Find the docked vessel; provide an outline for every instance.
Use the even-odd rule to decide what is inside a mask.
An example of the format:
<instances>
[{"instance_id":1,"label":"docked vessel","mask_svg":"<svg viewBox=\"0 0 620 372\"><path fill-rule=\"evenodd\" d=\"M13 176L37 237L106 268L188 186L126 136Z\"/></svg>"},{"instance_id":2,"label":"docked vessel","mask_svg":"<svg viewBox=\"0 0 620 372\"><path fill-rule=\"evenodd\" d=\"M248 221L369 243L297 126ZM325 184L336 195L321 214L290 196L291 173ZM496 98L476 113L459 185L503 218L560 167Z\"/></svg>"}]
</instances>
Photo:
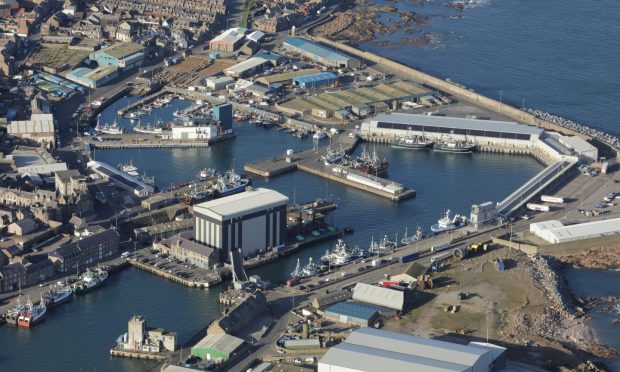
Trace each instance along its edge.
<instances>
[{"instance_id":1,"label":"docked vessel","mask_svg":"<svg viewBox=\"0 0 620 372\"><path fill-rule=\"evenodd\" d=\"M79 295L87 293L99 287L104 283L108 276L108 272L102 269L97 268L93 270L88 270L80 276L80 280L76 283L73 284L71 288L74 293Z\"/></svg>"},{"instance_id":2,"label":"docked vessel","mask_svg":"<svg viewBox=\"0 0 620 372\"><path fill-rule=\"evenodd\" d=\"M214 177L217 173L215 169L207 168L202 168L199 173L199 179L202 180L203 180Z\"/></svg>"},{"instance_id":3,"label":"docked vessel","mask_svg":"<svg viewBox=\"0 0 620 372\"><path fill-rule=\"evenodd\" d=\"M386 175L389 164L386 159L381 159L377 154L375 149L372 153L368 152L364 149L360 156L348 158L343 162L345 166L352 168L365 173L377 176L381 176Z\"/></svg>"},{"instance_id":4,"label":"docked vessel","mask_svg":"<svg viewBox=\"0 0 620 372\"><path fill-rule=\"evenodd\" d=\"M241 121L245 121L249 119L249 116L247 114L235 113L233 116L234 119L239 122Z\"/></svg>"},{"instance_id":5,"label":"docked vessel","mask_svg":"<svg viewBox=\"0 0 620 372\"><path fill-rule=\"evenodd\" d=\"M203 202L208 201L213 195L211 191L207 190L207 191L196 192L188 193L184 195L183 202L188 205L192 205Z\"/></svg>"},{"instance_id":6,"label":"docked vessel","mask_svg":"<svg viewBox=\"0 0 620 372\"><path fill-rule=\"evenodd\" d=\"M53 289L42 295L42 300L46 307L50 309L64 303L71 301L73 296L73 292L70 287L62 287Z\"/></svg>"},{"instance_id":7,"label":"docked vessel","mask_svg":"<svg viewBox=\"0 0 620 372\"><path fill-rule=\"evenodd\" d=\"M18 319L21 314L25 309L26 305L22 304L19 296L17 300L17 304L15 307L8 310L5 316L5 320L7 324L17 325Z\"/></svg>"},{"instance_id":8,"label":"docked vessel","mask_svg":"<svg viewBox=\"0 0 620 372\"><path fill-rule=\"evenodd\" d=\"M322 263L329 266L334 267L344 265L350 262L365 256L363 251L361 251L358 247L350 248L348 246L342 239L338 239L334 249L330 251L328 249L326 252L321 258Z\"/></svg>"},{"instance_id":9,"label":"docked vessel","mask_svg":"<svg viewBox=\"0 0 620 372\"><path fill-rule=\"evenodd\" d=\"M391 147L399 149L404 149L421 150L428 149L432 147L434 143L425 139L425 137L421 136L409 136L405 137L400 137L395 140L391 145Z\"/></svg>"},{"instance_id":10,"label":"docked vessel","mask_svg":"<svg viewBox=\"0 0 620 372\"><path fill-rule=\"evenodd\" d=\"M321 156L321 160L323 161L325 165L328 165L340 162L345 156L346 155L345 151L341 148L340 150L335 151L330 147L328 147L325 155Z\"/></svg>"},{"instance_id":11,"label":"docked vessel","mask_svg":"<svg viewBox=\"0 0 620 372\"><path fill-rule=\"evenodd\" d=\"M397 244L389 239L387 235L384 235L383 239L378 242L372 240L369 249L369 253L372 255L376 255L381 256L390 253L397 248Z\"/></svg>"},{"instance_id":12,"label":"docked vessel","mask_svg":"<svg viewBox=\"0 0 620 372\"><path fill-rule=\"evenodd\" d=\"M162 123L160 122L159 122L154 125L149 124L145 126L139 125L134 126L133 131L137 133L150 134L161 134L163 131Z\"/></svg>"},{"instance_id":13,"label":"docked vessel","mask_svg":"<svg viewBox=\"0 0 620 372\"><path fill-rule=\"evenodd\" d=\"M468 141L458 141L451 139L447 139L449 140L438 142L433 145L433 150L438 152L461 153L465 154L472 153L476 149L476 145Z\"/></svg>"},{"instance_id":14,"label":"docked vessel","mask_svg":"<svg viewBox=\"0 0 620 372\"><path fill-rule=\"evenodd\" d=\"M42 298L41 301L35 305L35 304L30 301L28 301L24 308L21 312L18 318L17 322L18 326L28 328L33 326L41 322L44 318L47 312L47 308L44 303Z\"/></svg>"},{"instance_id":15,"label":"docked vessel","mask_svg":"<svg viewBox=\"0 0 620 372\"><path fill-rule=\"evenodd\" d=\"M324 132L320 130L319 130L313 134L312 138L318 140L325 138L326 136Z\"/></svg>"},{"instance_id":16,"label":"docked vessel","mask_svg":"<svg viewBox=\"0 0 620 372\"><path fill-rule=\"evenodd\" d=\"M406 229L404 236L401 240L401 244L405 245L409 245L419 241L425 238L425 234L420 226L418 226L414 235L410 236L408 234Z\"/></svg>"},{"instance_id":17,"label":"docked vessel","mask_svg":"<svg viewBox=\"0 0 620 372\"><path fill-rule=\"evenodd\" d=\"M251 179L242 177L235 172L233 168L230 170L225 172L224 175L218 176L216 184L214 188L214 194L221 197L238 193L245 191L246 187L251 185Z\"/></svg>"},{"instance_id":18,"label":"docked vessel","mask_svg":"<svg viewBox=\"0 0 620 372\"><path fill-rule=\"evenodd\" d=\"M311 277L318 274L320 271L319 267L313 260L310 256L308 264L302 267L301 268L300 259L297 260L297 264L295 270L291 274L292 278L296 278L301 279Z\"/></svg>"},{"instance_id":19,"label":"docked vessel","mask_svg":"<svg viewBox=\"0 0 620 372\"><path fill-rule=\"evenodd\" d=\"M119 127L117 122L115 121L111 124L107 123L102 126L102 125L98 124L95 128L97 132L105 134L111 134L115 135L123 133L123 129Z\"/></svg>"},{"instance_id":20,"label":"docked vessel","mask_svg":"<svg viewBox=\"0 0 620 372\"><path fill-rule=\"evenodd\" d=\"M447 210L445 214L442 218L438 220L438 223L431 226L431 231L436 234L456 229L467 224L467 218L458 214L451 216L451 211Z\"/></svg>"},{"instance_id":21,"label":"docked vessel","mask_svg":"<svg viewBox=\"0 0 620 372\"><path fill-rule=\"evenodd\" d=\"M131 160L127 163L122 163L117 166L118 169L127 174L134 177L138 177L139 175L138 169L135 165L134 167L132 160Z\"/></svg>"}]
</instances>

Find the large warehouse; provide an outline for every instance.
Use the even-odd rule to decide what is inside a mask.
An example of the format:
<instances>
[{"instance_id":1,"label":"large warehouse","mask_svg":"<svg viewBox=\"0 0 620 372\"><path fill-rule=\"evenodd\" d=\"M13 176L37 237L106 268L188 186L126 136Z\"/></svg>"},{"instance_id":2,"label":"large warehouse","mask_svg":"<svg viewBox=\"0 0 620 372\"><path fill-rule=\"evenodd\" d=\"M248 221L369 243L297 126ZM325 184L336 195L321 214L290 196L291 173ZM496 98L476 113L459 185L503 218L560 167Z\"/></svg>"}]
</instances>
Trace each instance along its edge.
<instances>
[{"instance_id":1,"label":"large warehouse","mask_svg":"<svg viewBox=\"0 0 620 372\"><path fill-rule=\"evenodd\" d=\"M225 333L211 333L213 334L208 334L193 347L191 349L191 354L206 360L211 360L225 362L244 344L244 340Z\"/></svg>"},{"instance_id":2,"label":"large warehouse","mask_svg":"<svg viewBox=\"0 0 620 372\"><path fill-rule=\"evenodd\" d=\"M99 66L113 66L122 69L128 69L139 65L144 58L144 48L141 44L130 42L132 43L117 43L89 54L89 59L97 62Z\"/></svg>"},{"instance_id":3,"label":"large warehouse","mask_svg":"<svg viewBox=\"0 0 620 372\"><path fill-rule=\"evenodd\" d=\"M335 51L324 46L303 38L297 37L288 37L283 42L284 49L290 52L295 53L324 65L337 68L359 68L361 64L360 60Z\"/></svg>"},{"instance_id":4,"label":"large warehouse","mask_svg":"<svg viewBox=\"0 0 620 372\"><path fill-rule=\"evenodd\" d=\"M304 76L299 76L292 78L293 84L300 87L304 89L311 89L323 87L332 85L338 82L339 80L338 76L331 72L320 72L318 73L312 74Z\"/></svg>"},{"instance_id":5,"label":"large warehouse","mask_svg":"<svg viewBox=\"0 0 620 372\"><path fill-rule=\"evenodd\" d=\"M236 248L241 248L244 257L251 257L268 247L274 247L284 244L286 237L287 197L275 191L263 188L253 190L202 203L194 206L195 225L195 239L210 247L220 250L222 260L228 260L228 252Z\"/></svg>"},{"instance_id":6,"label":"large warehouse","mask_svg":"<svg viewBox=\"0 0 620 372\"><path fill-rule=\"evenodd\" d=\"M487 372L492 370L494 366L496 353L489 347L481 345L464 345L370 328L361 328L350 334L345 341L331 348L318 362L318 372L335 372L345 371L349 372L418 371L432 372L447 371L460 371Z\"/></svg>"},{"instance_id":7,"label":"large warehouse","mask_svg":"<svg viewBox=\"0 0 620 372\"><path fill-rule=\"evenodd\" d=\"M103 66L92 69L85 67L79 67L67 73L66 77L67 79L92 89L100 87L109 81L117 77L118 75L118 68L111 66Z\"/></svg>"},{"instance_id":8,"label":"large warehouse","mask_svg":"<svg viewBox=\"0 0 620 372\"><path fill-rule=\"evenodd\" d=\"M244 78L253 75L257 72L261 71L272 64L269 60L259 57L251 57L251 58L236 64L224 70L224 74L231 77L238 78Z\"/></svg>"},{"instance_id":9,"label":"large warehouse","mask_svg":"<svg viewBox=\"0 0 620 372\"><path fill-rule=\"evenodd\" d=\"M388 308L401 311L405 308L405 300L406 292L404 291L397 290L364 283L357 283L353 290L353 299L357 301L363 302Z\"/></svg>"},{"instance_id":10,"label":"large warehouse","mask_svg":"<svg viewBox=\"0 0 620 372\"><path fill-rule=\"evenodd\" d=\"M376 306L369 305L364 303L348 301L350 302L340 302L330 306L324 310L324 317L331 320L347 324L352 324L365 327L370 326L377 318L379 314Z\"/></svg>"},{"instance_id":11,"label":"large warehouse","mask_svg":"<svg viewBox=\"0 0 620 372\"><path fill-rule=\"evenodd\" d=\"M363 136L389 136L424 135L430 139L438 139L446 135L453 136L455 140L461 140L466 138L475 142L501 141L507 144L529 142L537 140L543 132L541 128L510 122L460 118L401 113L378 114L368 121L362 123L360 131Z\"/></svg>"},{"instance_id":12,"label":"large warehouse","mask_svg":"<svg viewBox=\"0 0 620 372\"><path fill-rule=\"evenodd\" d=\"M605 236L616 235L620 233L620 218L611 219L584 223L564 226L562 222L555 220L544 221L530 224L530 232L550 243L555 244L592 238L596 238Z\"/></svg>"}]
</instances>

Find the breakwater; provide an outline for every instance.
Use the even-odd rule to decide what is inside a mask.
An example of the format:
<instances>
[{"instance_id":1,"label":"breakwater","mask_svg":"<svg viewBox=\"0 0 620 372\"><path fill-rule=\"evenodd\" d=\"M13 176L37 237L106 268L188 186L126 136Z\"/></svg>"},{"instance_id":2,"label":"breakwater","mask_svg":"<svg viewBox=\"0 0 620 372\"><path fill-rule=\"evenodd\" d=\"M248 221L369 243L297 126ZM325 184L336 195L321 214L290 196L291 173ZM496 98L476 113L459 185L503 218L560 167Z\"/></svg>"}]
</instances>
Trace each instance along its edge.
<instances>
[{"instance_id":1,"label":"breakwater","mask_svg":"<svg viewBox=\"0 0 620 372\"><path fill-rule=\"evenodd\" d=\"M608 146L617 154L620 141L615 137L605 133L541 111L527 110L525 111L502 102L489 98L463 86L438 78L392 60L369 52L363 51L348 45L322 37L310 37L316 41L326 44L364 60L369 61L405 75L413 80L453 95L461 99L509 117L514 120L527 124L569 135L577 135L588 140L596 138Z\"/></svg>"}]
</instances>

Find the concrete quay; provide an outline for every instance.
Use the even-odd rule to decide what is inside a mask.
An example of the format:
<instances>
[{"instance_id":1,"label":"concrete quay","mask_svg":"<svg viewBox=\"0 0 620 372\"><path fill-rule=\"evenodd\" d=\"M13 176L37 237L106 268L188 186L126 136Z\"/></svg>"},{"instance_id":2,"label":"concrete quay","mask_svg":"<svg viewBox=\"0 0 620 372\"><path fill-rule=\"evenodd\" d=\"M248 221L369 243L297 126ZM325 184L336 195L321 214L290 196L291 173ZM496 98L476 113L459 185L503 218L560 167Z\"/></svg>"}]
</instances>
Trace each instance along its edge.
<instances>
[{"instance_id":1,"label":"concrete quay","mask_svg":"<svg viewBox=\"0 0 620 372\"><path fill-rule=\"evenodd\" d=\"M369 192L389 199L393 201L399 201L415 197L416 193L415 190L407 188L401 185L382 178L376 177L343 167L341 173L334 173L331 167L337 167L337 164L325 166L322 161L318 150L313 149L295 153L290 156L283 155L280 157L275 157L244 165L244 171L259 175L263 177L270 177L297 169L337 182ZM356 147L359 142L359 138L351 138L342 134L333 136L332 148L342 148L346 153L350 153ZM402 189L396 192L387 190L394 187Z\"/></svg>"},{"instance_id":2,"label":"concrete quay","mask_svg":"<svg viewBox=\"0 0 620 372\"><path fill-rule=\"evenodd\" d=\"M82 141L86 144L95 149L135 149L158 148L204 148L218 142L236 137L235 133L223 135L206 141L178 140L161 138L161 135L157 134L127 133L119 135L102 135L91 137L82 137Z\"/></svg>"},{"instance_id":3,"label":"concrete quay","mask_svg":"<svg viewBox=\"0 0 620 372\"><path fill-rule=\"evenodd\" d=\"M117 357L124 357L132 359L141 359L161 361L168 359L174 354L170 352L160 353L153 353L134 351L121 350L115 347L110 350L110 355Z\"/></svg>"},{"instance_id":4,"label":"concrete quay","mask_svg":"<svg viewBox=\"0 0 620 372\"><path fill-rule=\"evenodd\" d=\"M157 268L153 266L142 263L135 259L128 259L129 264L135 267L172 281L189 287L208 288L213 287L222 282L221 277L210 277L210 278L200 282L194 281L196 280L182 278L175 275L166 271L166 270Z\"/></svg>"}]
</instances>

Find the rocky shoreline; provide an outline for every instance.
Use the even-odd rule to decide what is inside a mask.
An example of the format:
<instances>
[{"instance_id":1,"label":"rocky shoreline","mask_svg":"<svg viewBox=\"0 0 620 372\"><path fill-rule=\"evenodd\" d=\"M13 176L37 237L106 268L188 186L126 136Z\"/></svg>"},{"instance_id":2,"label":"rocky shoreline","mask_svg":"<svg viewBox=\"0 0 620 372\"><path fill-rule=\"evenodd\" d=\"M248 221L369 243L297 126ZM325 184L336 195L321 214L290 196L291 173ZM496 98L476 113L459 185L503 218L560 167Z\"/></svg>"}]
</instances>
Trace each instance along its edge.
<instances>
[{"instance_id":1,"label":"rocky shoreline","mask_svg":"<svg viewBox=\"0 0 620 372\"><path fill-rule=\"evenodd\" d=\"M613 246L600 246L591 248L577 255L571 255L559 257L556 259L560 262L566 265L579 267L589 269L616 269L620 268L620 246L615 245Z\"/></svg>"},{"instance_id":2,"label":"rocky shoreline","mask_svg":"<svg viewBox=\"0 0 620 372\"><path fill-rule=\"evenodd\" d=\"M573 130L579 133L587 135L592 137L615 148L620 148L620 139L617 137L608 133L575 122L546 112L541 110L529 109L528 107L525 111L541 119L565 128Z\"/></svg>"}]
</instances>

